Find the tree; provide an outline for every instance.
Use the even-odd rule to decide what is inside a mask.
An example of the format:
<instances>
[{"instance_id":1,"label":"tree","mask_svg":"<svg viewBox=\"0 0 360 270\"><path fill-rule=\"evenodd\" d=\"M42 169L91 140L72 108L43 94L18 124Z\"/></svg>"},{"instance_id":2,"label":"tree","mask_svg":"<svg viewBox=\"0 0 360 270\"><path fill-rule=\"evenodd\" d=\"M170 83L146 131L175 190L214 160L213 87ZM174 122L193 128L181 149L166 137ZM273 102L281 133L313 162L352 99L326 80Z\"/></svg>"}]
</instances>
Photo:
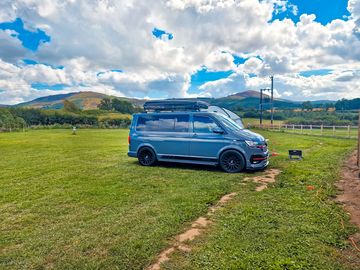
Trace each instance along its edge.
<instances>
[{"instance_id":1,"label":"tree","mask_svg":"<svg viewBox=\"0 0 360 270\"><path fill-rule=\"evenodd\" d=\"M109 110L109 111L113 109L111 99L107 98L104 98L104 100L103 98L98 106L99 109L104 110Z\"/></svg>"},{"instance_id":2,"label":"tree","mask_svg":"<svg viewBox=\"0 0 360 270\"><path fill-rule=\"evenodd\" d=\"M336 110L356 110L360 109L360 98L356 98L351 100L344 99L338 100L335 105Z\"/></svg>"},{"instance_id":3,"label":"tree","mask_svg":"<svg viewBox=\"0 0 360 270\"><path fill-rule=\"evenodd\" d=\"M112 108L116 111L121 113L125 113L130 114L134 113L135 110L133 106L130 102L123 100L119 100L121 99L114 98L112 101Z\"/></svg>"},{"instance_id":4,"label":"tree","mask_svg":"<svg viewBox=\"0 0 360 270\"><path fill-rule=\"evenodd\" d=\"M302 110L308 110L312 111L313 109L312 103L310 101L306 101L302 103Z\"/></svg>"},{"instance_id":5,"label":"tree","mask_svg":"<svg viewBox=\"0 0 360 270\"><path fill-rule=\"evenodd\" d=\"M20 117L13 114L11 110L7 109L0 109L0 131L3 130L10 130L24 128L26 125L26 123L23 118Z\"/></svg>"},{"instance_id":6,"label":"tree","mask_svg":"<svg viewBox=\"0 0 360 270\"><path fill-rule=\"evenodd\" d=\"M64 106L64 110L68 112L70 112L77 113L81 111L80 108L79 108L72 102L66 99L63 102Z\"/></svg>"},{"instance_id":7,"label":"tree","mask_svg":"<svg viewBox=\"0 0 360 270\"><path fill-rule=\"evenodd\" d=\"M325 107L325 111L329 111L329 109L334 107L334 104L332 103L326 103L324 107Z\"/></svg>"}]
</instances>

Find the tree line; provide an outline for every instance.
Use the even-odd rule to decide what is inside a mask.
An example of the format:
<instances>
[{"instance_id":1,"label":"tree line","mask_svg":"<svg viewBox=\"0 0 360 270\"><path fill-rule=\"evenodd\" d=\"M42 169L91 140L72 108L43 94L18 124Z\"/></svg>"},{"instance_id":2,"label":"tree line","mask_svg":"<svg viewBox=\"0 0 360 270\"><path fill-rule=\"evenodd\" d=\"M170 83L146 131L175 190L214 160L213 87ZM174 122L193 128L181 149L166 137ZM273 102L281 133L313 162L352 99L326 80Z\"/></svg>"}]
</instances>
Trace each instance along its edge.
<instances>
[{"instance_id":1,"label":"tree line","mask_svg":"<svg viewBox=\"0 0 360 270\"><path fill-rule=\"evenodd\" d=\"M97 127L103 128L116 127L128 127L132 119L128 116L123 116L107 117L108 111L105 112L101 110L82 110L70 101L66 100L64 102L64 108L60 110L48 110L31 108L13 107L0 108L0 131L9 131L23 129L27 127L36 126L74 126ZM98 116L105 113L105 116L100 117Z\"/></svg>"},{"instance_id":2,"label":"tree line","mask_svg":"<svg viewBox=\"0 0 360 270\"><path fill-rule=\"evenodd\" d=\"M358 113L354 112L330 111L313 111L309 110L297 111L292 110L275 110L274 116L274 120L281 120L288 124L318 125L357 125L358 117ZM255 109L247 109L249 110L237 111L237 114L243 118L260 118L260 111ZM263 119L270 119L271 116L269 111L265 111L263 114Z\"/></svg>"},{"instance_id":3,"label":"tree line","mask_svg":"<svg viewBox=\"0 0 360 270\"><path fill-rule=\"evenodd\" d=\"M338 100L335 105L336 110L340 111L345 110L360 110L360 98L355 98L350 100L344 99Z\"/></svg>"},{"instance_id":4,"label":"tree line","mask_svg":"<svg viewBox=\"0 0 360 270\"><path fill-rule=\"evenodd\" d=\"M306 101L301 104L301 109L303 110L307 110L311 111L315 108L322 108L327 111L331 108L335 108L337 111L354 110L359 110L360 108L360 98L356 98L351 100L343 99L339 100L334 103L329 102L322 104L318 104L314 105L311 101Z\"/></svg>"}]
</instances>

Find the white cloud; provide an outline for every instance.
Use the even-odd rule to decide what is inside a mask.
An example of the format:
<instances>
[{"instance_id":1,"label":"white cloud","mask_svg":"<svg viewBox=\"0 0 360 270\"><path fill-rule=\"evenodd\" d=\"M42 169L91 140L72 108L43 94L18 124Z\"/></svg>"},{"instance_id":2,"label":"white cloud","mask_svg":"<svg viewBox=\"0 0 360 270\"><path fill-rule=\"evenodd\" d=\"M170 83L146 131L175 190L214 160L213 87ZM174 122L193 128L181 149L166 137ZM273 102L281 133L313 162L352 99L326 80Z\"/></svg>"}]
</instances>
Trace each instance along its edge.
<instances>
[{"instance_id":1,"label":"white cloud","mask_svg":"<svg viewBox=\"0 0 360 270\"><path fill-rule=\"evenodd\" d=\"M326 25L317 24L314 15L303 14L297 24L288 19L270 22L273 13L287 10L296 14L298 9L284 0L159 0L155 1L81 0L4 0L0 12L0 21L10 21L18 17L22 18L27 29L42 28L51 38L51 42L40 45L38 51L34 53L24 48L16 37L12 37L10 32L0 30L0 89L6 90L0 94L0 103L11 102L47 93L31 89L31 84L35 82L71 85L63 91L82 90L86 84L87 90L112 91L120 95L178 97L191 96L187 91L190 85L190 75L205 66L211 71L234 70L233 74L227 78L206 83L201 86L199 95L220 96L243 90L269 86L268 76L274 73L279 95L299 99L325 97L360 97L359 87L360 79L358 75L360 56L360 0L349 0L348 8L351 13L349 20L335 20ZM323 68L333 69L332 74L307 78L297 76L300 71ZM25 66L19 64L24 57L55 66L63 65L65 69L57 69L44 65ZM173 39L156 39L151 32L156 27L173 34ZM234 66L232 54L241 55L253 55L242 65ZM124 73L110 72L114 69L122 69ZM257 78L248 75L257 74Z\"/></svg>"},{"instance_id":2,"label":"white cloud","mask_svg":"<svg viewBox=\"0 0 360 270\"><path fill-rule=\"evenodd\" d=\"M263 63L262 60L259 59L255 57L250 57L243 65L239 66L239 69L248 74L259 74L261 70L265 68Z\"/></svg>"},{"instance_id":3,"label":"white cloud","mask_svg":"<svg viewBox=\"0 0 360 270\"><path fill-rule=\"evenodd\" d=\"M205 62L204 63L208 70L213 71L217 71L232 70L236 68L236 66L233 62L234 58L231 54L218 51L217 51L210 54L205 58Z\"/></svg>"},{"instance_id":4,"label":"white cloud","mask_svg":"<svg viewBox=\"0 0 360 270\"><path fill-rule=\"evenodd\" d=\"M293 95L293 92L289 91L284 91L283 94L285 97L289 97Z\"/></svg>"}]
</instances>

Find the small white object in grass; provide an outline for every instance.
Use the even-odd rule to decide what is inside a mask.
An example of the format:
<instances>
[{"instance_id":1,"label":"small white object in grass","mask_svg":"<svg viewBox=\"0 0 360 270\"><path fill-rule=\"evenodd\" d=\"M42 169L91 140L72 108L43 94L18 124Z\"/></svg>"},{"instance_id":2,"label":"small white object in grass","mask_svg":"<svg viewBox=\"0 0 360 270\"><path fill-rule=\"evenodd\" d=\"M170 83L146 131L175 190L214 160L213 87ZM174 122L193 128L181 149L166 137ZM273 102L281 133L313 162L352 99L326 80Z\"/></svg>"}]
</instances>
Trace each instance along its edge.
<instances>
[{"instance_id":1,"label":"small white object in grass","mask_svg":"<svg viewBox=\"0 0 360 270\"><path fill-rule=\"evenodd\" d=\"M76 135L76 126L73 126L72 130L72 134L75 135Z\"/></svg>"}]
</instances>

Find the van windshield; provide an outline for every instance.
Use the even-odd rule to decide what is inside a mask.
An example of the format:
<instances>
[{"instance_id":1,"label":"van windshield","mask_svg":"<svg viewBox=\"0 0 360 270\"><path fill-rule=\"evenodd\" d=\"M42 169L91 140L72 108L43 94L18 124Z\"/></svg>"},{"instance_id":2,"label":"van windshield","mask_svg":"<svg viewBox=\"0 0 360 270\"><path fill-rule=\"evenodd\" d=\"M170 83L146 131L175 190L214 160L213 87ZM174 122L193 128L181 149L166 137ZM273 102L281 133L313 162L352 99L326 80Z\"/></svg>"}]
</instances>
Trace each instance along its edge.
<instances>
[{"instance_id":1,"label":"van windshield","mask_svg":"<svg viewBox=\"0 0 360 270\"><path fill-rule=\"evenodd\" d=\"M236 123L236 122L229 118L220 114L218 114L217 117L220 118L221 121L224 126L225 124L225 127L229 129L234 131L238 131L243 130L243 127L242 127Z\"/></svg>"}]
</instances>

